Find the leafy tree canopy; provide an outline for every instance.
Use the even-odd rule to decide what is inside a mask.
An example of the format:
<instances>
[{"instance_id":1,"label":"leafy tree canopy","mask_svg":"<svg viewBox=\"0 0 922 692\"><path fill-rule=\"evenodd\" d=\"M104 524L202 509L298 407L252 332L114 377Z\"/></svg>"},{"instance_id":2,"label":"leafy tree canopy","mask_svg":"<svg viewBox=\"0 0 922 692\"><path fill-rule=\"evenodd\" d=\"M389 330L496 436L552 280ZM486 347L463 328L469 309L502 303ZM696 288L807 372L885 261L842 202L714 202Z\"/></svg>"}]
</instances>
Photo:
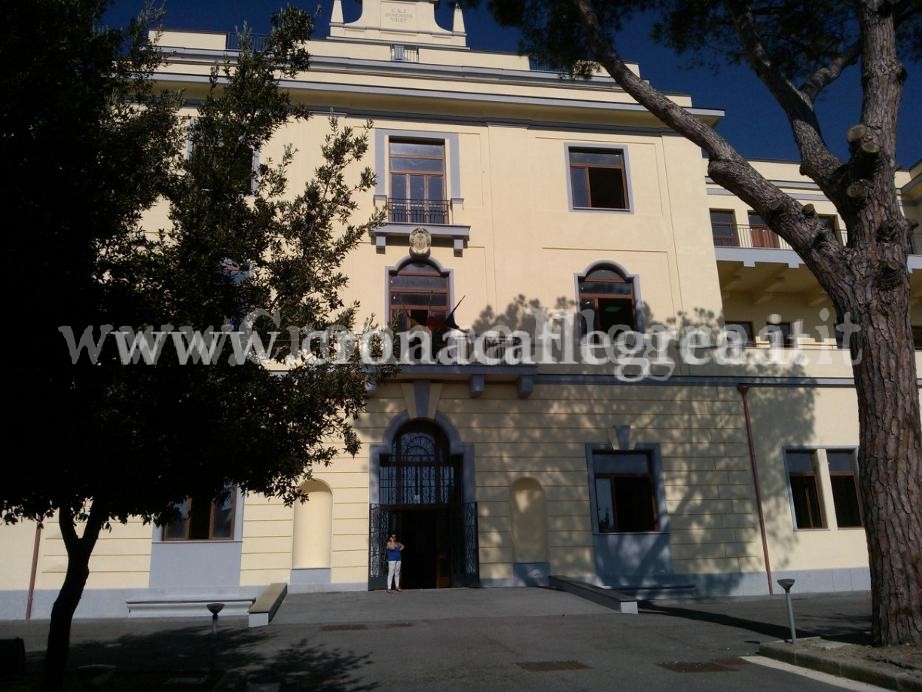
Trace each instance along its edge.
<instances>
[{"instance_id":1,"label":"leafy tree canopy","mask_svg":"<svg viewBox=\"0 0 922 692\"><path fill-rule=\"evenodd\" d=\"M57 516L69 564L51 615L44 689L62 687L72 618L89 574L89 560L102 527L135 516L160 522L175 518L181 498L219 498L228 484L293 502L304 497L298 486L314 464L327 464L342 448L354 454L359 443L350 423L366 403L368 375L354 357L339 364L294 365L282 377L263 362L242 358L226 344L213 357L207 348L255 311L274 312L285 325L322 330L333 324L350 327L356 306L343 304L341 262L381 217L354 224L355 198L375 184L371 170L352 171L367 149L367 134L334 122L322 146L322 162L302 190L290 190L286 173L296 152L287 147L277 161L269 160L267 144L281 127L307 119L307 109L279 88L278 77L295 75L309 66L304 44L313 26L307 13L290 7L274 14L272 35L258 51L245 31L239 53L213 69L208 84L191 94L157 91L154 75L164 56L148 38L149 13L122 31L100 26L106 0L37 0L8 7L0 32L0 90L0 157L8 168L7 206L12 258L5 273L7 294L18 312L16 340L7 339L8 442L21 456L0 490L0 513L7 522ZM165 335L159 357L124 365L125 354L139 347L136 330L148 329L144 342L156 353L156 332L171 328L188 328L185 341ZM142 228L142 218L155 204L169 212L164 228ZM265 316L253 321L252 329L266 341L274 321ZM204 351L191 345L196 330Z\"/></svg>"},{"instance_id":2,"label":"leafy tree canopy","mask_svg":"<svg viewBox=\"0 0 922 692\"><path fill-rule=\"evenodd\" d=\"M93 504L107 521L135 515L158 521L170 516L170 503L186 495L218 495L227 480L246 490L297 501L299 481L312 464L326 464L343 448L354 453L359 446L350 422L365 403L368 374L356 363L288 367L286 377L253 360L237 364L228 341L213 364L182 364L168 336L156 365L124 365L116 340L108 335L95 365L84 352L76 365L59 327L71 326L76 342L89 325L97 342L101 325L159 330L165 325L219 331L255 309L277 312L287 344L287 325L322 330L334 324L351 327L355 310L340 297L347 281L340 264L379 218L353 224L357 195L374 185L371 170L352 170L367 150L367 133L333 123L322 149L322 163L302 190L291 192L286 172L296 152L288 147L278 161L269 160L265 146L281 126L308 118L307 108L278 87L278 75L294 75L308 66L303 44L312 27L309 15L289 7L273 16L273 33L260 51L245 34L239 56L216 67L190 118L182 114L186 94L155 92L151 78L162 56L148 40L144 18L125 31L99 28L104 2L44 1L15 9L11 30L22 52L32 36L31 56L18 56L5 105L3 147L15 181L12 212L23 232L14 236L19 261L6 278L14 294L29 286L25 301L34 349L13 383L13 437L36 460L3 486L2 507L5 518L49 516L57 508L84 519ZM160 230L140 228L141 215L157 202L169 209L169 224ZM253 326L266 345L275 323L264 316ZM53 50L36 50L38 35L59 38ZM245 266L246 281L236 280L228 266Z\"/></svg>"}]
</instances>

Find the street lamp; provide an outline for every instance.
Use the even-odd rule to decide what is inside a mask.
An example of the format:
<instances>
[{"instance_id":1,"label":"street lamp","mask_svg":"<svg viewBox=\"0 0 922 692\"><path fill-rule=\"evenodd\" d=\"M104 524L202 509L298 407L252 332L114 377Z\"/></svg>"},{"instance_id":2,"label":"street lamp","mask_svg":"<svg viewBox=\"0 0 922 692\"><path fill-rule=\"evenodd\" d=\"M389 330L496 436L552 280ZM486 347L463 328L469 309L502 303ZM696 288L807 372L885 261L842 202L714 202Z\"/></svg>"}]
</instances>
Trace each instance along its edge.
<instances>
[{"instance_id":1,"label":"street lamp","mask_svg":"<svg viewBox=\"0 0 922 692\"><path fill-rule=\"evenodd\" d=\"M212 635L209 670L212 674L215 669L215 665L217 638L217 629L218 615L224 607L224 603L208 603L206 606L212 615Z\"/></svg>"},{"instance_id":2,"label":"street lamp","mask_svg":"<svg viewBox=\"0 0 922 692\"><path fill-rule=\"evenodd\" d=\"M787 578L783 579L779 579L777 583L784 589L785 593L792 644L796 644L796 632L794 616L790 591L795 582L794 579Z\"/></svg>"}]
</instances>

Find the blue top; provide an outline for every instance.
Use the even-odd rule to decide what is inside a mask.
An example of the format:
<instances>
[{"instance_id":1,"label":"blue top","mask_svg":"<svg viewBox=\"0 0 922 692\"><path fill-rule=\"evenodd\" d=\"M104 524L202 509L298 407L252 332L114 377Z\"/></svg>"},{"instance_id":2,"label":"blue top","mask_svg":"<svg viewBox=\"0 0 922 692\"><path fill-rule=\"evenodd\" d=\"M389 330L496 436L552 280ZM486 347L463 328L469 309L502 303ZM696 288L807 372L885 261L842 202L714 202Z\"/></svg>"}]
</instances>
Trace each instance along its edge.
<instances>
[{"instance_id":1,"label":"blue top","mask_svg":"<svg viewBox=\"0 0 922 692\"><path fill-rule=\"evenodd\" d=\"M387 561L401 561L401 548L396 547L394 548L387 548Z\"/></svg>"}]
</instances>

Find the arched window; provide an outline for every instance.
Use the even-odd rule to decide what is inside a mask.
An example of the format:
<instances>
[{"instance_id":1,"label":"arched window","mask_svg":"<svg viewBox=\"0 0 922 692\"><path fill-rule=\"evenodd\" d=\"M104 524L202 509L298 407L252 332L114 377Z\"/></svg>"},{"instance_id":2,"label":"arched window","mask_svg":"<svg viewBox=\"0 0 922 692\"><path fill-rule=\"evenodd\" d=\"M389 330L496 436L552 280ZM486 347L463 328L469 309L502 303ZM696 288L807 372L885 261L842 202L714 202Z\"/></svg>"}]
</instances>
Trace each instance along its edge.
<instances>
[{"instance_id":1,"label":"arched window","mask_svg":"<svg viewBox=\"0 0 922 692\"><path fill-rule=\"evenodd\" d=\"M396 331L405 331L419 324L433 329L443 324L449 312L449 289L448 272L442 272L430 262L422 261L411 261L390 272L389 277L388 294L390 323L396 325Z\"/></svg>"},{"instance_id":2,"label":"arched window","mask_svg":"<svg viewBox=\"0 0 922 692\"><path fill-rule=\"evenodd\" d=\"M414 421L404 426L396 436L390 454L382 457L380 468L380 483L379 490L382 505L449 505L457 502L460 486L459 460L451 457L449 453L449 444L445 435L437 425L426 421Z\"/></svg>"},{"instance_id":3,"label":"arched window","mask_svg":"<svg viewBox=\"0 0 922 692\"><path fill-rule=\"evenodd\" d=\"M579 279L579 299L580 311L592 311L593 315L592 330L608 332L614 327L620 326L637 331L637 320L633 280L611 265L595 268Z\"/></svg>"}]
</instances>

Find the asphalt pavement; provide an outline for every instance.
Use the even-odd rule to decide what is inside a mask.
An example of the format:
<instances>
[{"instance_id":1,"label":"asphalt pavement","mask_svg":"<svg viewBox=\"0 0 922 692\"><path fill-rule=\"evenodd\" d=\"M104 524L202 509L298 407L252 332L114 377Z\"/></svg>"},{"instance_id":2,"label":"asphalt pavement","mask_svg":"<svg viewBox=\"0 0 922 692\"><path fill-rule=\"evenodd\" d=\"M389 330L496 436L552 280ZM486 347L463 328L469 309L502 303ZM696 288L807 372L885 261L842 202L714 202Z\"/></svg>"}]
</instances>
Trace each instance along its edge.
<instances>
[{"instance_id":1,"label":"asphalt pavement","mask_svg":"<svg viewBox=\"0 0 922 692\"><path fill-rule=\"evenodd\" d=\"M417 591L328 593L289 595L269 627L248 629L244 619L219 620L217 670L234 671L235 689L422 690L747 690L833 690L819 680L742 660L757 653L760 644L787 636L787 616L783 597L642 603L639 615L620 614L567 593L535 588L421 590ZM74 622L71 664L107 663L124 670L193 675L208 666L211 642L210 619L177 621L125 619ZM870 594L797 595L794 604L800 636L819 635L861 642L870 624ZM0 622L0 637L24 637L31 667L39 664L48 622Z\"/></svg>"}]
</instances>

